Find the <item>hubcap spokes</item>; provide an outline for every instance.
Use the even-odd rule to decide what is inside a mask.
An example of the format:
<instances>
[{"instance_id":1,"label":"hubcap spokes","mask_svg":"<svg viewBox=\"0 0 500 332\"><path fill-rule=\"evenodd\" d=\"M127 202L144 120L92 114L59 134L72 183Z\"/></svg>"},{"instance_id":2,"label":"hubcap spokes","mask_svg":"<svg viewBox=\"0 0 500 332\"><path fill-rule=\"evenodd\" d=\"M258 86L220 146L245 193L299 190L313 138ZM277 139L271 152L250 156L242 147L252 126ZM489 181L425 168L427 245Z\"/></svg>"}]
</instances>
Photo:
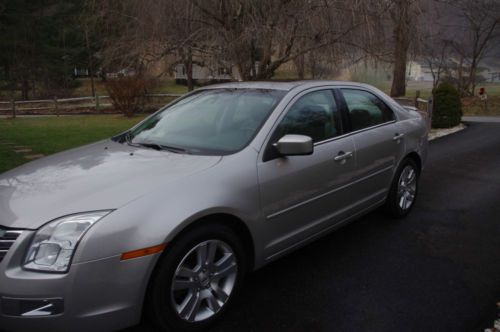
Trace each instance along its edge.
<instances>
[{"instance_id":1,"label":"hubcap spokes","mask_svg":"<svg viewBox=\"0 0 500 332\"><path fill-rule=\"evenodd\" d=\"M211 240L200 243L187 253L177 268L172 282L171 293L172 304L179 315L182 319L191 322L201 321L209 318L215 314L222 308L229 298L235 284L237 273L237 263L235 254L227 244L218 240Z\"/></svg>"},{"instance_id":2,"label":"hubcap spokes","mask_svg":"<svg viewBox=\"0 0 500 332\"><path fill-rule=\"evenodd\" d=\"M415 199L417 180L417 176L415 170L411 165L407 165L401 173L398 184L398 195L397 195L399 207L403 210L409 209L412 205Z\"/></svg>"}]
</instances>

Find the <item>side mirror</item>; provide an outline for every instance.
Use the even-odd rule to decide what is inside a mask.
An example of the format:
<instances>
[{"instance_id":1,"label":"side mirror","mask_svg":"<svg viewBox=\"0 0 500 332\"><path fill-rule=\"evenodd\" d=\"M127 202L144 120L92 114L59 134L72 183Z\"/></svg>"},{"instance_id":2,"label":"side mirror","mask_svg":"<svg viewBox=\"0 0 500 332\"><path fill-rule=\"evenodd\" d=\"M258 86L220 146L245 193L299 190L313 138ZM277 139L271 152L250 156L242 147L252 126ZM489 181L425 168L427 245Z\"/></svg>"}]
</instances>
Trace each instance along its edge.
<instances>
[{"instance_id":1,"label":"side mirror","mask_svg":"<svg viewBox=\"0 0 500 332\"><path fill-rule=\"evenodd\" d=\"M290 135L292 134L284 136L276 143L274 145L276 149L280 154L285 156L304 155L309 155L313 153L313 145L312 138L308 136L300 135Z\"/></svg>"}]
</instances>

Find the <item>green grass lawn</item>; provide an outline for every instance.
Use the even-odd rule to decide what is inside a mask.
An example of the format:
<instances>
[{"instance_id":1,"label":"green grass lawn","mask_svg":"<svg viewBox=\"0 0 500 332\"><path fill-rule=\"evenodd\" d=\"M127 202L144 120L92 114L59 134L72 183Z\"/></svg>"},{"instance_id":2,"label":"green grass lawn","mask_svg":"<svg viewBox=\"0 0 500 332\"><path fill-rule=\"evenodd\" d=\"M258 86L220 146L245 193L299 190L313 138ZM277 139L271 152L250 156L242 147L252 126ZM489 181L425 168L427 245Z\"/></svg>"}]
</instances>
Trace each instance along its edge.
<instances>
[{"instance_id":1,"label":"green grass lawn","mask_svg":"<svg viewBox=\"0 0 500 332\"><path fill-rule=\"evenodd\" d=\"M0 173L1 173L22 164L29 161L25 159L20 155L12 151L13 150L9 147L5 147L7 146L0 145Z\"/></svg>"},{"instance_id":2,"label":"green grass lawn","mask_svg":"<svg viewBox=\"0 0 500 332\"><path fill-rule=\"evenodd\" d=\"M130 118L126 118L120 115L85 115L83 116L51 117L23 118L11 119L0 119L0 140L8 141L20 146L25 146L33 149L33 154L40 153L47 155L107 138L119 133L131 127L145 117L143 115ZM0 173L29 161L22 157L23 156L12 151L12 147L0 145Z\"/></svg>"}]
</instances>

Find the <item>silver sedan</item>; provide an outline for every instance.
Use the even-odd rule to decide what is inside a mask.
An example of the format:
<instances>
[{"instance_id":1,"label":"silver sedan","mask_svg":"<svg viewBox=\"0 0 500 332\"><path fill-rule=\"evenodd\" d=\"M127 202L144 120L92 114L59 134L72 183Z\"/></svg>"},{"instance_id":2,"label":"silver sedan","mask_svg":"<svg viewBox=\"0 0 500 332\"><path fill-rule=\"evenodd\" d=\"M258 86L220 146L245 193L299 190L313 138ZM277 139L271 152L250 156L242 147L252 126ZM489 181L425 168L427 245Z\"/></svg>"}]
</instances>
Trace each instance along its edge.
<instances>
[{"instance_id":1,"label":"silver sedan","mask_svg":"<svg viewBox=\"0 0 500 332\"><path fill-rule=\"evenodd\" d=\"M110 331L128 327L146 319L165 331L201 330L219 319L237 295L245 273L255 270L380 206L391 216L401 218L408 214L414 205L418 190L418 180L427 154L427 125L420 113L402 107L377 89L367 85L345 82L307 81L280 83L235 83L212 86L197 90L163 108L128 131L110 139L47 157L0 175L0 327L16 331L89 331Z\"/></svg>"}]
</instances>

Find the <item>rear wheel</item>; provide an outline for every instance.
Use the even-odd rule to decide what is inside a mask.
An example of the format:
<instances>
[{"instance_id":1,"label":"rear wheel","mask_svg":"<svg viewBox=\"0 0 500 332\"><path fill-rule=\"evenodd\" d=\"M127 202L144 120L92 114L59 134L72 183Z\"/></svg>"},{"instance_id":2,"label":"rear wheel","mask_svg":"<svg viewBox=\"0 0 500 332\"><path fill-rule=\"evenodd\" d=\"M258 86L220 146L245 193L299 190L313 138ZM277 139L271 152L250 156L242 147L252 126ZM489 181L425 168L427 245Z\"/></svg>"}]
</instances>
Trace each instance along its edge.
<instances>
[{"instance_id":1,"label":"rear wheel","mask_svg":"<svg viewBox=\"0 0 500 332\"><path fill-rule=\"evenodd\" d=\"M385 205L386 212L391 216L397 218L403 218L410 212L416 200L418 191L419 169L417 165L413 160L408 158L404 160L399 167L393 180Z\"/></svg>"},{"instance_id":2,"label":"rear wheel","mask_svg":"<svg viewBox=\"0 0 500 332\"><path fill-rule=\"evenodd\" d=\"M209 224L192 229L168 246L164 255L161 259L151 282L147 298L146 309L150 318L155 325L165 331L194 331L203 329L216 321L225 311L232 301L240 285L245 272L245 257L243 248L236 233L226 226L215 224Z\"/></svg>"}]
</instances>

